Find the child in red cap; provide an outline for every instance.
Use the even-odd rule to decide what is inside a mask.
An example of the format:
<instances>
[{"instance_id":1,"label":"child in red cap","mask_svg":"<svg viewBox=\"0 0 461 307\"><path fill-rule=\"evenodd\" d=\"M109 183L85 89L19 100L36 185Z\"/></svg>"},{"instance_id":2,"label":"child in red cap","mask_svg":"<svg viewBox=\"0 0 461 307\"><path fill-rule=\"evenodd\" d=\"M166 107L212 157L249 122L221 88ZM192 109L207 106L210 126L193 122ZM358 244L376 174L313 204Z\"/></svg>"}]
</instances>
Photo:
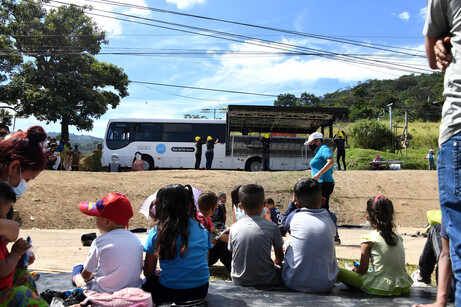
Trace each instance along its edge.
<instances>
[{"instance_id":1,"label":"child in red cap","mask_svg":"<svg viewBox=\"0 0 461 307\"><path fill-rule=\"evenodd\" d=\"M101 234L92 243L89 254L85 263L74 267L72 279L76 286L98 292L112 293L127 287L141 287L142 281L140 277L142 270L142 265L143 247L140 241L134 234L127 230L129 220L133 215L132 207L125 195L117 193L110 193L96 203L85 202L81 202L79 206L80 210L85 214L96 217L96 225Z\"/></svg>"}]
</instances>

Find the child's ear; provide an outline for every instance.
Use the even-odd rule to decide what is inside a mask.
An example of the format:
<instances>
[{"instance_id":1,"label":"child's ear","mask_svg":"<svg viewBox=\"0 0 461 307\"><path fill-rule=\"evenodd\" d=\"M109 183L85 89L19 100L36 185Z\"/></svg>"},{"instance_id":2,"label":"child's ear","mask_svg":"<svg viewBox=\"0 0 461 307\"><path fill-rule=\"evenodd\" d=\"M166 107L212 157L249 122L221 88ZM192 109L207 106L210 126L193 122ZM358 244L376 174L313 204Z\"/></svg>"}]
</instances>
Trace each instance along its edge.
<instances>
[{"instance_id":1,"label":"child's ear","mask_svg":"<svg viewBox=\"0 0 461 307\"><path fill-rule=\"evenodd\" d=\"M322 197L321 202L321 206L322 208L325 203L326 201L326 198L324 197Z\"/></svg>"},{"instance_id":2,"label":"child's ear","mask_svg":"<svg viewBox=\"0 0 461 307\"><path fill-rule=\"evenodd\" d=\"M238 205L239 209L243 210L243 208L240 202Z\"/></svg>"},{"instance_id":3,"label":"child's ear","mask_svg":"<svg viewBox=\"0 0 461 307\"><path fill-rule=\"evenodd\" d=\"M299 203L296 201L294 201L294 203L297 209L298 208L299 210L300 206Z\"/></svg>"}]
</instances>

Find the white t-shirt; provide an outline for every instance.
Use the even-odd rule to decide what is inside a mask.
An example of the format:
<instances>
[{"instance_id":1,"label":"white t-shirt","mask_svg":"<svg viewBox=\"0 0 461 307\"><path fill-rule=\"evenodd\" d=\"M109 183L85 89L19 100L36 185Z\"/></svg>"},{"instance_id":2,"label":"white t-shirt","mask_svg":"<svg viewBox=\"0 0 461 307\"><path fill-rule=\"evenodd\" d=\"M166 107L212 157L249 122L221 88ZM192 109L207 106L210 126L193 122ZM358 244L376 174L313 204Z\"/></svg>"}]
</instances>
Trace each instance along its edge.
<instances>
[{"instance_id":1,"label":"white t-shirt","mask_svg":"<svg viewBox=\"0 0 461 307\"><path fill-rule=\"evenodd\" d=\"M127 287L141 287L142 281L140 277L142 270L143 247L141 242L134 234L127 230L123 229L114 229L96 238L91 245L88 257L84 265L84 269L90 272L94 272L98 269L94 279L87 283L87 288L94 291L112 293Z\"/></svg>"},{"instance_id":2,"label":"white t-shirt","mask_svg":"<svg viewBox=\"0 0 461 307\"><path fill-rule=\"evenodd\" d=\"M292 239L291 245L287 248L284 265L282 271L282 278L285 284L290 288L295 290L309 293L326 292L333 288L335 282L339 271L335 254L334 239L336 232L335 226L330 215L326 209L314 209L302 208L299 212L295 213L290 223L290 227Z\"/></svg>"}]
</instances>

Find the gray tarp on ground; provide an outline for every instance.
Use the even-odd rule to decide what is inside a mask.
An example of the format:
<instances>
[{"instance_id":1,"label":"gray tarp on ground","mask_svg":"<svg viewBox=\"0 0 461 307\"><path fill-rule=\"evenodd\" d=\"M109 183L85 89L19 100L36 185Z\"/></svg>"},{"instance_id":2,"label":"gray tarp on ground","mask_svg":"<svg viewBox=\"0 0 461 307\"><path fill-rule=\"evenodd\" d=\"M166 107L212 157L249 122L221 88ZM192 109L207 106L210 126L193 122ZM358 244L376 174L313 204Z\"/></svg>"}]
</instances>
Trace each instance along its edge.
<instances>
[{"instance_id":1,"label":"gray tarp on ground","mask_svg":"<svg viewBox=\"0 0 461 307\"><path fill-rule=\"evenodd\" d=\"M430 303L435 300L436 288L432 287L412 287L410 295L399 297L384 297L368 295L359 291L354 291L349 289L343 285L338 284L331 293L325 294L308 294L297 292L293 292L281 289L276 291L264 291L249 287L247 288L234 285L232 282L220 281L210 282L208 301L208 306L263 306L267 307L278 306L410 306L417 303ZM42 273L40 279L37 283L40 292L46 289L59 290L67 290L72 288L70 273ZM448 306L455 306L451 304Z\"/></svg>"}]
</instances>

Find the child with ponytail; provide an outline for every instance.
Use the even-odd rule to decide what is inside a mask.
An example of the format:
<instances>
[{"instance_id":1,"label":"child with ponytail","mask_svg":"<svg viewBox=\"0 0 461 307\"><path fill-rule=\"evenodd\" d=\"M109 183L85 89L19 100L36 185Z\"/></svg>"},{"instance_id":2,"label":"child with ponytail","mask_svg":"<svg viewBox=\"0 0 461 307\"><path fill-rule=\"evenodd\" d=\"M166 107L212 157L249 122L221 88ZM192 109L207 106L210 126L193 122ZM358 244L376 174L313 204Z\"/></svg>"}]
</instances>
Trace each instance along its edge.
<instances>
[{"instance_id":1,"label":"child with ponytail","mask_svg":"<svg viewBox=\"0 0 461 307\"><path fill-rule=\"evenodd\" d=\"M351 271L347 269L340 269L338 276L338 280L347 285L365 292L378 295L400 295L409 292L413 282L410 276L406 273L405 262L405 255L402 237L394 232L395 225L393 221L394 211L393 205L391 201L383 196L379 195L374 198L370 198L367 203L366 216L367 223L370 224L373 230L370 234L362 236L361 241L361 254L360 265ZM370 263L371 259L371 269L369 269Z\"/></svg>"},{"instance_id":2,"label":"child with ponytail","mask_svg":"<svg viewBox=\"0 0 461 307\"><path fill-rule=\"evenodd\" d=\"M197 213L191 186L187 185L174 184L166 186L158 191L150 211L155 224L148 237L144 249L146 253L144 267L144 273L146 281L142 289L152 293L152 299L156 305L167 302L183 303L203 299L207 296L209 281L209 271L207 258L208 252L212 247L208 231L197 220ZM161 273L157 271L157 260L160 264ZM156 210L151 210L154 205Z\"/></svg>"}]
</instances>

